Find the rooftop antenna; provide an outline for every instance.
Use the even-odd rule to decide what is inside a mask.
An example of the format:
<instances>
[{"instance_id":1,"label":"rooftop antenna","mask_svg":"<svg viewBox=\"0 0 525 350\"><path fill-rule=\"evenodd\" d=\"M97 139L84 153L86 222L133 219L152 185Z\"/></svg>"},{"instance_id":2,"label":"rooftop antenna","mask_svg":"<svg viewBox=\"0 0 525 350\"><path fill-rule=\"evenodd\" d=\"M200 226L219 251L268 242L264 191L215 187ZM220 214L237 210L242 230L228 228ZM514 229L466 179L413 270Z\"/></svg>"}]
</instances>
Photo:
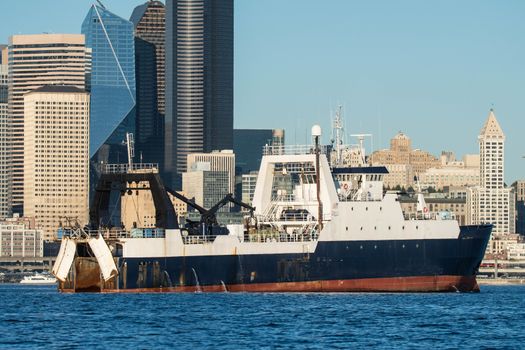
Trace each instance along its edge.
<instances>
[{"instance_id":1,"label":"rooftop antenna","mask_svg":"<svg viewBox=\"0 0 525 350\"><path fill-rule=\"evenodd\" d=\"M365 137L372 137L372 134L353 134L349 135L352 137L356 137L358 139L359 143L359 149L361 157L362 164L364 165L366 162L365 150L364 145L364 141Z\"/></svg>"}]
</instances>

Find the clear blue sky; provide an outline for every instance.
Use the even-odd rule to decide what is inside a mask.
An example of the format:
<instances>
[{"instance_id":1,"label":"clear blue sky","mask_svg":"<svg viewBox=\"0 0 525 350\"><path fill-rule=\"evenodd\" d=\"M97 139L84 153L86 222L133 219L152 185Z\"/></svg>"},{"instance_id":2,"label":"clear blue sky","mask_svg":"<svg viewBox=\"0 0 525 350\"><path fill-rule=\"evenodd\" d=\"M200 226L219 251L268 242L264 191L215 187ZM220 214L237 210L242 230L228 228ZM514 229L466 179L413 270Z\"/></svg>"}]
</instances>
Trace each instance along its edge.
<instances>
[{"instance_id":1,"label":"clear blue sky","mask_svg":"<svg viewBox=\"0 0 525 350\"><path fill-rule=\"evenodd\" d=\"M389 140L400 129L411 137L414 147L425 149L437 155L443 150L453 150L459 158L465 153L478 153L477 136L493 103L499 121L506 135L506 182L525 177L525 117L525 1L443 0L436 1L402 0L395 1L309 0L235 0L235 126L239 128L286 128L288 143L304 143L312 123L320 123L324 131L324 142L329 140L330 114L338 104L344 104L347 133L368 132L374 134L374 149L387 147ZM84 0L42 0L4 1L0 1L0 42L6 42L9 35L16 33L64 32L79 32L81 23L92 1ZM135 0L105 0L106 6L115 13L128 18L134 6L143 2Z\"/></svg>"}]
</instances>

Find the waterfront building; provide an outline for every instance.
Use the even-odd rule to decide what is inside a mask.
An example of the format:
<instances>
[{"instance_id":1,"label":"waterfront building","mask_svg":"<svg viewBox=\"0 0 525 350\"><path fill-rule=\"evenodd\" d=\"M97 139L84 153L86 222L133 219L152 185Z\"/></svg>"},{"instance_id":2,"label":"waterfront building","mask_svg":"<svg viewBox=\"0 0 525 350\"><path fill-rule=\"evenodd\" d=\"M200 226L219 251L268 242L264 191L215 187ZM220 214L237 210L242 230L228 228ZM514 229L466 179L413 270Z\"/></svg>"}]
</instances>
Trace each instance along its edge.
<instances>
[{"instance_id":1,"label":"waterfront building","mask_svg":"<svg viewBox=\"0 0 525 350\"><path fill-rule=\"evenodd\" d=\"M437 190L442 190L446 187L470 187L479 185L480 181L480 173L479 168L470 168L454 166L445 166L441 168L429 168L419 176L419 180L422 187L425 188L431 187Z\"/></svg>"},{"instance_id":2,"label":"waterfront building","mask_svg":"<svg viewBox=\"0 0 525 350\"><path fill-rule=\"evenodd\" d=\"M202 163L195 169L199 170L191 170L182 174L182 180L183 192L187 194L187 197L194 199L196 204L208 209L213 207L217 203L224 198L225 195L229 193L230 180L228 171L217 171L209 170L209 163L207 163L208 167ZM222 211L228 211L229 206L226 205L219 210ZM208 170L201 170L207 168Z\"/></svg>"},{"instance_id":3,"label":"waterfront building","mask_svg":"<svg viewBox=\"0 0 525 350\"><path fill-rule=\"evenodd\" d=\"M234 39L233 0L214 1L210 0L166 0L166 62L165 169L169 176L168 185L174 188L178 181L178 175L187 170L187 155L191 153L211 152L212 150L233 148L233 55Z\"/></svg>"},{"instance_id":4,"label":"waterfront building","mask_svg":"<svg viewBox=\"0 0 525 350\"><path fill-rule=\"evenodd\" d=\"M91 161L91 182L92 186L96 185L97 179L103 164L112 163L119 163L127 161L127 154L126 147L123 143L127 132L135 133L135 113L136 95L135 72L134 26L131 22L120 17L111 12L99 3L91 6L82 24L81 31L86 37L86 46L92 49L92 67L90 83L91 103L90 126L91 133L89 146Z\"/></svg>"},{"instance_id":5,"label":"waterfront building","mask_svg":"<svg viewBox=\"0 0 525 350\"><path fill-rule=\"evenodd\" d=\"M234 193L235 181L235 153L231 150L223 150L219 151L215 151L208 153L193 153L187 155L187 159L188 171L201 170L217 171L226 172L228 177L228 186L226 194L229 193ZM198 168L204 164L205 168ZM209 163L209 167L205 165Z\"/></svg>"},{"instance_id":6,"label":"waterfront building","mask_svg":"<svg viewBox=\"0 0 525 350\"><path fill-rule=\"evenodd\" d=\"M19 258L38 257L43 257L43 230L35 229L21 222L16 217L3 220L0 224L0 258L7 257Z\"/></svg>"},{"instance_id":7,"label":"waterfront building","mask_svg":"<svg viewBox=\"0 0 525 350\"><path fill-rule=\"evenodd\" d=\"M10 142L9 144L11 126L8 111L8 66L5 64L0 64L0 218L4 218L10 216L11 194L11 161ZM0 51L6 50L0 46Z\"/></svg>"},{"instance_id":8,"label":"waterfront building","mask_svg":"<svg viewBox=\"0 0 525 350\"><path fill-rule=\"evenodd\" d=\"M492 223L494 226L492 233L495 235L515 233L515 212L514 208L515 204L512 188L505 188L504 181L504 148L505 136L496 118L492 108L478 138L480 153L480 186L470 187L467 193L467 223L474 224Z\"/></svg>"},{"instance_id":9,"label":"waterfront building","mask_svg":"<svg viewBox=\"0 0 525 350\"><path fill-rule=\"evenodd\" d=\"M255 191L255 188L257 180L258 175L258 171L253 171L248 174L243 174L242 177L242 202L246 203L251 205Z\"/></svg>"},{"instance_id":10,"label":"waterfront building","mask_svg":"<svg viewBox=\"0 0 525 350\"><path fill-rule=\"evenodd\" d=\"M525 180L517 180L513 185L514 191L516 196L515 200L516 210L516 233L523 235L525 235Z\"/></svg>"},{"instance_id":11,"label":"waterfront building","mask_svg":"<svg viewBox=\"0 0 525 350\"><path fill-rule=\"evenodd\" d=\"M142 162L159 164L160 170L162 174L164 155L164 129L165 95L165 7L161 1L153 0L136 7L129 20L134 24L135 44L135 68L136 90L136 121L135 144L135 154L139 156Z\"/></svg>"},{"instance_id":12,"label":"waterfront building","mask_svg":"<svg viewBox=\"0 0 525 350\"><path fill-rule=\"evenodd\" d=\"M82 226L88 224L89 156L89 93L82 89L72 86L46 85L24 94L24 197L24 215L35 218L36 227L43 230L45 240L53 240L61 220L67 217L77 221Z\"/></svg>"},{"instance_id":13,"label":"waterfront building","mask_svg":"<svg viewBox=\"0 0 525 350\"><path fill-rule=\"evenodd\" d=\"M384 174L383 179L384 188L389 189L399 188L408 189L413 183L413 175L412 166L408 164L387 164L384 166L388 169L388 174Z\"/></svg>"},{"instance_id":14,"label":"waterfront building","mask_svg":"<svg viewBox=\"0 0 525 350\"><path fill-rule=\"evenodd\" d=\"M390 140L390 149L386 149L373 152L369 158L370 164L376 166L385 165L390 173L385 175L384 180L385 186L392 188L399 186L406 188L414 185L414 176L418 176L427 170L433 167L440 167L441 161L428 152L418 149L412 149L411 140L406 134L399 132Z\"/></svg>"},{"instance_id":15,"label":"waterfront building","mask_svg":"<svg viewBox=\"0 0 525 350\"><path fill-rule=\"evenodd\" d=\"M8 63L9 85L8 94L9 114L11 126L10 144L12 168L12 202L13 212L22 213L24 189L23 175L24 161L24 94L44 85L70 85L82 89L86 89L86 76L90 71L90 51L86 48L84 35L76 34L36 34L34 35L14 35L9 38L8 55Z\"/></svg>"}]
</instances>

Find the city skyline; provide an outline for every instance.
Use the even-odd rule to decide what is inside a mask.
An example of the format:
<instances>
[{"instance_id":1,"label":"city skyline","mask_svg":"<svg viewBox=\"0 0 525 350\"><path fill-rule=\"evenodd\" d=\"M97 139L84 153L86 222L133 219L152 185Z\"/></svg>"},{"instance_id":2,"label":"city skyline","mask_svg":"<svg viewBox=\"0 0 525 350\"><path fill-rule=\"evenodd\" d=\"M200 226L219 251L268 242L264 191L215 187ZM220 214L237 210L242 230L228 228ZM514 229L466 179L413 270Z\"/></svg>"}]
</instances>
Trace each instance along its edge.
<instances>
[{"instance_id":1,"label":"city skyline","mask_svg":"<svg viewBox=\"0 0 525 350\"><path fill-rule=\"evenodd\" d=\"M340 103L344 105L348 133L369 132L374 134L374 150L386 148L389 139L399 130L409 135L415 144L435 154L445 150L453 151L458 155L477 152L477 145L474 141L489 109L494 105L500 123L507 132L506 181L508 185L515 180L523 177L525 162L521 157L525 152L519 132L525 129L520 98L524 91L525 70L523 66L525 50L519 36L525 28L520 19L525 12L525 5L517 1L493 4L470 1L457 4L450 1L424 5L411 0L393 4L386 2L350 2L333 0L329 5L306 1L277 2L237 1L235 5L235 128L286 128L290 144L309 142L309 129L312 123L320 123L324 131L323 142L329 142L330 112ZM92 1L77 1L73 4L63 1L42 1L28 9L17 3L9 4L9 11L1 11L0 42L6 43L9 34L50 32L79 33L78 25ZM128 19L134 7L145 1L108 1L104 2L112 12ZM31 21L15 21L23 15L30 15ZM44 10L49 16L38 16Z\"/></svg>"}]
</instances>

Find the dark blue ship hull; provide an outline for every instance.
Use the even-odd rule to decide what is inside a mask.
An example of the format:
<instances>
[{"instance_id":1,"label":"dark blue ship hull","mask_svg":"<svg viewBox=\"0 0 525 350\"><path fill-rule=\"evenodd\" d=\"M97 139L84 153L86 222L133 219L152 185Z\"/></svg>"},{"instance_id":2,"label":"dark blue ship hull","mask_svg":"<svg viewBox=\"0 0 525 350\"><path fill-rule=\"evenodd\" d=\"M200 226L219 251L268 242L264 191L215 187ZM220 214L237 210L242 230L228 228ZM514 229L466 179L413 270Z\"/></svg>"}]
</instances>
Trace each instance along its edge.
<instances>
[{"instance_id":1,"label":"dark blue ship hull","mask_svg":"<svg viewBox=\"0 0 525 350\"><path fill-rule=\"evenodd\" d=\"M308 291L400 291L474 291L478 289L475 276L482 261L492 228L491 224L478 226L463 226L459 237L454 239L394 240L368 241L319 241L315 253L291 254L197 256L158 258L119 258L119 278L110 285L100 287L104 292L123 292L218 291L293 291L297 292Z\"/></svg>"}]
</instances>

